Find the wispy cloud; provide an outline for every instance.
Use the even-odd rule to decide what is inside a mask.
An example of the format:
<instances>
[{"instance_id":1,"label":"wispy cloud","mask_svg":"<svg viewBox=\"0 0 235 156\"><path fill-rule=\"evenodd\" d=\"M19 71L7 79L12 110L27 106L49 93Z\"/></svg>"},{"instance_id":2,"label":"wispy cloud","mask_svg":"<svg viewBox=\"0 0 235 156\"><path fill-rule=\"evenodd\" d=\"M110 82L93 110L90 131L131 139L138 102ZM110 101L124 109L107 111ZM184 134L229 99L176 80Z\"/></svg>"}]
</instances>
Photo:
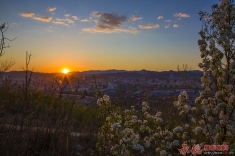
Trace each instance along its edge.
<instances>
[{"instance_id":1,"label":"wispy cloud","mask_svg":"<svg viewBox=\"0 0 235 156\"><path fill-rule=\"evenodd\" d=\"M35 16L35 14L31 12L24 12L20 14L22 17L30 18L34 20L36 20L44 22L49 22L53 19L52 18L51 16L46 17L40 16Z\"/></svg>"},{"instance_id":2,"label":"wispy cloud","mask_svg":"<svg viewBox=\"0 0 235 156\"><path fill-rule=\"evenodd\" d=\"M70 16L70 14L66 14L63 16L68 17Z\"/></svg>"},{"instance_id":3,"label":"wispy cloud","mask_svg":"<svg viewBox=\"0 0 235 156\"><path fill-rule=\"evenodd\" d=\"M63 19L59 18L57 18L53 20L57 21L63 21Z\"/></svg>"},{"instance_id":4,"label":"wispy cloud","mask_svg":"<svg viewBox=\"0 0 235 156\"><path fill-rule=\"evenodd\" d=\"M95 20L96 24L93 28L84 28L83 30L84 32L97 33L128 33L137 34L139 31L138 32L137 28L131 27L127 28L123 28L121 27L124 21L125 22L127 20L127 16L123 15L119 15L114 13L105 13L93 12L92 11L91 16L95 17L99 17L97 18L99 19Z\"/></svg>"},{"instance_id":5,"label":"wispy cloud","mask_svg":"<svg viewBox=\"0 0 235 156\"><path fill-rule=\"evenodd\" d=\"M76 20L80 19L76 16L71 16L72 19Z\"/></svg>"},{"instance_id":6,"label":"wispy cloud","mask_svg":"<svg viewBox=\"0 0 235 156\"><path fill-rule=\"evenodd\" d=\"M178 24L174 24L173 27L176 28L180 26Z\"/></svg>"},{"instance_id":7,"label":"wispy cloud","mask_svg":"<svg viewBox=\"0 0 235 156\"><path fill-rule=\"evenodd\" d=\"M48 12L52 12L56 10L56 7L52 7L54 8L48 8L47 10Z\"/></svg>"},{"instance_id":8,"label":"wispy cloud","mask_svg":"<svg viewBox=\"0 0 235 156\"><path fill-rule=\"evenodd\" d=\"M138 29L133 27L129 27L128 29L122 28L109 28L107 27L102 29L98 28L84 28L83 30L84 32L95 33L128 33L135 34L139 33Z\"/></svg>"},{"instance_id":9,"label":"wispy cloud","mask_svg":"<svg viewBox=\"0 0 235 156\"><path fill-rule=\"evenodd\" d=\"M89 19L82 19L84 20L79 20L82 22L90 22Z\"/></svg>"},{"instance_id":10,"label":"wispy cloud","mask_svg":"<svg viewBox=\"0 0 235 156\"><path fill-rule=\"evenodd\" d=\"M171 20L165 20L165 22L171 22Z\"/></svg>"},{"instance_id":11,"label":"wispy cloud","mask_svg":"<svg viewBox=\"0 0 235 156\"><path fill-rule=\"evenodd\" d=\"M132 22L143 19L140 17L136 17L133 15L130 17L130 21L134 21Z\"/></svg>"},{"instance_id":12,"label":"wispy cloud","mask_svg":"<svg viewBox=\"0 0 235 156\"><path fill-rule=\"evenodd\" d=\"M72 23L74 23L74 21L70 19L64 19L64 21L71 24Z\"/></svg>"},{"instance_id":13,"label":"wispy cloud","mask_svg":"<svg viewBox=\"0 0 235 156\"><path fill-rule=\"evenodd\" d=\"M157 20L158 19L159 20L165 18L162 16L158 16Z\"/></svg>"},{"instance_id":14,"label":"wispy cloud","mask_svg":"<svg viewBox=\"0 0 235 156\"><path fill-rule=\"evenodd\" d=\"M70 26L69 25L69 24L73 24L74 22L74 21L70 19L66 19L56 18L57 19L53 19L55 20L51 22L58 25Z\"/></svg>"},{"instance_id":15,"label":"wispy cloud","mask_svg":"<svg viewBox=\"0 0 235 156\"><path fill-rule=\"evenodd\" d=\"M22 17L26 17L29 18L34 16L34 13L30 12L24 12L20 14Z\"/></svg>"},{"instance_id":16,"label":"wispy cloud","mask_svg":"<svg viewBox=\"0 0 235 156\"><path fill-rule=\"evenodd\" d=\"M150 29L157 28L161 27L157 24L150 24L152 23L145 25L139 25L139 28L142 29Z\"/></svg>"},{"instance_id":17,"label":"wispy cloud","mask_svg":"<svg viewBox=\"0 0 235 156\"><path fill-rule=\"evenodd\" d=\"M191 16L189 14L181 13L175 13L174 15L175 17L186 18Z\"/></svg>"},{"instance_id":18,"label":"wispy cloud","mask_svg":"<svg viewBox=\"0 0 235 156\"><path fill-rule=\"evenodd\" d=\"M59 25L70 26L68 24L62 21L52 21L52 23Z\"/></svg>"},{"instance_id":19,"label":"wispy cloud","mask_svg":"<svg viewBox=\"0 0 235 156\"><path fill-rule=\"evenodd\" d=\"M170 25L170 24L164 27L167 29Z\"/></svg>"},{"instance_id":20,"label":"wispy cloud","mask_svg":"<svg viewBox=\"0 0 235 156\"><path fill-rule=\"evenodd\" d=\"M32 17L32 19L44 22L49 22L53 19L52 18L51 16L47 17L43 17L36 16Z\"/></svg>"},{"instance_id":21,"label":"wispy cloud","mask_svg":"<svg viewBox=\"0 0 235 156\"><path fill-rule=\"evenodd\" d=\"M95 17L99 17L103 14L98 12L93 12L92 11L91 16Z\"/></svg>"}]
</instances>

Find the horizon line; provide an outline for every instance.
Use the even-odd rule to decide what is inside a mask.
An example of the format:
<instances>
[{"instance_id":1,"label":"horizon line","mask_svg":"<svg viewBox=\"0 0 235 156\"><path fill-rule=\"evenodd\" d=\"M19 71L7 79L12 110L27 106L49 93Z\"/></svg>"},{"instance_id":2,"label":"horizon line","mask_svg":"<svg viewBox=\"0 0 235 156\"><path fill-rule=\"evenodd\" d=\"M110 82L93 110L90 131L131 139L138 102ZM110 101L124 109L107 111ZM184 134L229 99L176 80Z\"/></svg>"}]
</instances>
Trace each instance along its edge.
<instances>
[{"instance_id":1,"label":"horizon line","mask_svg":"<svg viewBox=\"0 0 235 156\"><path fill-rule=\"evenodd\" d=\"M101 70L97 69L99 70L92 70L76 71L71 71L68 73L75 73L88 72L103 71L113 71L111 70L116 71L130 71L128 72L135 71L143 71L158 72L168 72L172 71L174 72L178 72L178 70L170 70L156 71L143 69L139 70L133 70L117 69L113 69ZM14 72L25 72L25 70L10 70L12 71L7 71L1 73ZM63 73L61 72L46 72L34 71L34 73ZM196 70L187 70L190 71L203 71L198 69ZM30 70L29 70L27 71L32 71Z\"/></svg>"}]
</instances>

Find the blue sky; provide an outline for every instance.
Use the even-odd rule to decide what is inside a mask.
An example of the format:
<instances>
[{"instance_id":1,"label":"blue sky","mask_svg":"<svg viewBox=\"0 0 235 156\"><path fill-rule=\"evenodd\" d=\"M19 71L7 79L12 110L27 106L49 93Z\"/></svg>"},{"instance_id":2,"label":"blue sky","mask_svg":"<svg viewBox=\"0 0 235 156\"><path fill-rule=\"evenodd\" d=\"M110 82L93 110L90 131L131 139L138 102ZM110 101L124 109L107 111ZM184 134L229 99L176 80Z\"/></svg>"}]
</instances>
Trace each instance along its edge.
<instances>
[{"instance_id":1,"label":"blue sky","mask_svg":"<svg viewBox=\"0 0 235 156\"><path fill-rule=\"evenodd\" d=\"M211 13L211 5L220 1L216 0L136 0L49 0L45 1L37 0L0 0L1 4L0 17L0 23L9 23L9 28L5 35L9 38L17 37L17 39L9 43L12 47L5 50L5 55L0 59L7 59L12 58L17 62L10 70L22 70L25 60L25 51L31 52L34 57L31 61L31 66L40 72L57 72L66 67L73 71L117 69L136 70L145 69L155 71L176 70L177 65L187 64L194 69L199 69L197 65L201 60L197 40L200 38L198 34L202 26L198 14L199 11L205 11Z\"/></svg>"}]
</instances>

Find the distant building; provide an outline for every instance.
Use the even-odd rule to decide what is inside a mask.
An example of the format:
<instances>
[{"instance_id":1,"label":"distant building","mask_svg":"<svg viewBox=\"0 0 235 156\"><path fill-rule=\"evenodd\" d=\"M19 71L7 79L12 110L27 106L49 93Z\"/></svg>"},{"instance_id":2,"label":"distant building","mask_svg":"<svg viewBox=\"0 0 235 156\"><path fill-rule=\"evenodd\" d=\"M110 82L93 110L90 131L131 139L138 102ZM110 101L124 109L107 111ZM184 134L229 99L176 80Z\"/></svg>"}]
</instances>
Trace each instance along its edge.
<instances>
[{"instance_id":1,"label":"distant building","mask_svg":"<svg viewBox=\"0 0 235 156\"><path fill-rule=\"evenodd\" d=\"M118 86L116 84L110 83L109 83L107 87L107 89L114 89Z\"/></svg>"}]
</instances>

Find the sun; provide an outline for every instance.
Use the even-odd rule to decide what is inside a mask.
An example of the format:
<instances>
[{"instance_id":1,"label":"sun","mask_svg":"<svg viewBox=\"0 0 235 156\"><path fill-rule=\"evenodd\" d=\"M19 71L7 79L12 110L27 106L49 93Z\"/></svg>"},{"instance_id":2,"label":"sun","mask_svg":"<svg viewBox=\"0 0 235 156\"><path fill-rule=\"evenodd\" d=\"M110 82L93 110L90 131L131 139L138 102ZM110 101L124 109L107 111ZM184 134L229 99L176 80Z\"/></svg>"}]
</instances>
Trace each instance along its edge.
<instances>
[{"instance_id":1,"label":"sun","mask_svg":"<svg viewBox=\"0 0 235 156\"><path fill-rule=\"evenodd\" d=\"M70 71L66 68L64 68L62 71L62 73L66 74Z\"/></svg>"}]
</instances>

